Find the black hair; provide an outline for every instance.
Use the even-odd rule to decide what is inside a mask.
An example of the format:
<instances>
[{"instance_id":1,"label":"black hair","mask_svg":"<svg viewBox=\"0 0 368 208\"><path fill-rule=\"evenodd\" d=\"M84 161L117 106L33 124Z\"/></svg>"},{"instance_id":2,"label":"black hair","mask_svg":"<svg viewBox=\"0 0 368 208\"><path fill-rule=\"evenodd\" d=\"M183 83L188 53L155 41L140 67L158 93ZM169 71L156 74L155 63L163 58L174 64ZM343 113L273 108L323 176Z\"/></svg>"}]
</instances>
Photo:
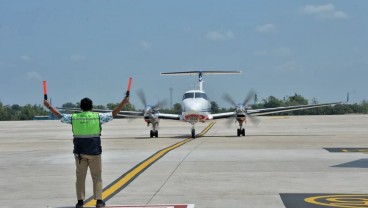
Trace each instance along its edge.
<instances>
[{"instance_id":1,"label":"black hair","mask_svg":"<svg viewBox=\"0 0 368 208\"><path fill-rule=\"evenodd\" d=\"M92 110L93 106L93 103L91 99L87 98L83 98L80 102L80 108L84 111L88 111Z\"/></svg>"}]
</instances>

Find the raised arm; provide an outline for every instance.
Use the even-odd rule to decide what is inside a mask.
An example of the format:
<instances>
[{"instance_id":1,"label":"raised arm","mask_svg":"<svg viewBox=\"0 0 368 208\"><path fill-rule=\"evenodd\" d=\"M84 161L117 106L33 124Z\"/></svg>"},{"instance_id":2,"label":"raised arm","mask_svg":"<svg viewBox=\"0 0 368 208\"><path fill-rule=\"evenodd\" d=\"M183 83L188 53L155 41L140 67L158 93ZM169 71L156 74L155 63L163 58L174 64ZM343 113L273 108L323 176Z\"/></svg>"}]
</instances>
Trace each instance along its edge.
<instances>
[{"instance_id":1,"label":"raised arm","mask_svg":"<svg viewBox=\"0 0 368 208\"><path fill-rule=\"evenodd\" d=\"M47 101L49 100L44 100L44 106L48 108L52 114L53 113L56 117L60 118L62 117L60 112L55 108L51 106L51 104Z\"/></svg>"},{"instance_id":2,"label":"raised arm","mask_svg":"<svg viewBox=\"0 0 368 208\"><path fill-rule=\"evenodd\" d=\"M115 117L122 109L128 102L129 104L129 91L127 91L126 94L125 98L113 109L112 114Z\"/></svg>"}]
</instances>

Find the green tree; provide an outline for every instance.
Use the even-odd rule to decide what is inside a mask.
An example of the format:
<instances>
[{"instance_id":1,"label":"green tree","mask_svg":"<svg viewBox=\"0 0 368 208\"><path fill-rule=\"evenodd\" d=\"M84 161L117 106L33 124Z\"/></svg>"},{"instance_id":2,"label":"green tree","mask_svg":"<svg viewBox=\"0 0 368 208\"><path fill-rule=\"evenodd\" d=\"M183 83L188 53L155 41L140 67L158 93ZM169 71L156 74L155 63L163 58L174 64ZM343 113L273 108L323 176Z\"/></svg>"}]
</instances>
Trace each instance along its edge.
<instances>
[{"instance_id":1,"label":"green tree","mask_svg":"<svg viewBox=\"0 0 368 208\"><path fill-rule=\"evenodd\" d=\"M125 111L135 111L135 109L134 105L130 104L132 103L127 103L123 108L122 110Z\"/></svg>"},{"instance_id":2,"label":"green tree","mask_svg":"<svg viewBox=\"0 0 368 208\"><path fill-rule=\"evenodd\" d=\"M284 104L282 100L280 100L273 96L268 96L270 97L266 100L264 100L264 107L267 108L281 107L285 105Z\"/></svg>"},{"instance_id":3,"label":"green tree","mask_svg":"<svg viewBox=\"0 0 368 208\"><path fill-rule=\"evenodd\" d=\"M21 106L17 105L19 104L15 104L11 106L11 110L13 111L17 111L21 110Z\"/></svg>"},{"instance_id":4,"label":"green tree","mask_svg":"<svg viewBox=\"0 0 368 208\"><path fill-rule=\"evenodd\" d=\"M305 105L308 105L308 100L306 99L302 96L295 93L293 96L286 97L288 98L286 100L284 97L285 102L285 106ZM308 114L308 110L299 110L295 111L291 111L286 114L293 115L304 115Z\"/></svg>"},{"instance_id":5,"label":"green tree","mask_svg":"<svg viewBox=\"0 0 368 208\"><path fill-rule=\"evenodd\" d=\"M362 108L362 113L368 114L368 101L364 100L363 100L361 104Z\"/></svg>"},{"instance_id":6,"label":"green tree","mask_svg":"<svg viewBox=\"0 0 368 208\"><path fill-rule=\"evenodd\" d=\"M107 108L103 105L96 105L92 107L95 109L99 109L104 110Z\"/></svg>"},{"instance_id":7,"label":"green tree","mask_svg":"<svg viewBox=\"0 0 368 208\"><path fill-rule=\"evenodd\" d=\"M65 103L61 106L64 108L79 108L79 105L74 104L70 102L66 103Z\"/></svg>"},{"instance_id":8,"label":"green tree","mask_svg":"<svg viewBox=\"0 0 368 208\"><path fill-rule=\"evenodd\" d=\"M112 110L119 104L117 103L108 103L107 105L107 109Z\"/></svg>"},{"instance_id":9,"label":"green tree","mask_svg":"<svg viewBox=\"0 0 368 208\"><path fill-rule=\"evenodd\" d=\"M288 97L285 102L285 106L302 105L306 105L308 104L308 100L306 99L302 96L295 93L295 95L291 96Z\"/></svg>"},{"instance_id":10,"label":"green tree","mask_svg":"<svg viewBox=\"0 0 368 208\"><path fill-rule=\"evenodd\" d=\"M210 104L211 102L211 113L219 113L220 109L218 105L215 101L211 101Z\"/></svg>"},{"instance_id":11,"label":"green tree","mask_svg":"<svg viewBox=\"0 0 368 208\"><path fill-rule=\"evenodd\" d=\"M182 112L182 107L180 103L175 103L172 109L172 113L177 114L181 114Z\"/></svg>"}]
</instances>

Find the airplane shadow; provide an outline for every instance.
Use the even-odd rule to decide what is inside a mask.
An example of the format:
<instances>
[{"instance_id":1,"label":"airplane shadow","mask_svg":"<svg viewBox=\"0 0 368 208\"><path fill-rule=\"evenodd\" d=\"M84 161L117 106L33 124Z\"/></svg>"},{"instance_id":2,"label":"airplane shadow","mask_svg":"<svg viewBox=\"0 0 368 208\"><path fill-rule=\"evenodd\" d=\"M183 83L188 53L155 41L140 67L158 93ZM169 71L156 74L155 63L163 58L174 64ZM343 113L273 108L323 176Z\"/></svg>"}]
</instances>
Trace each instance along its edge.
<instances>
[{"instance_id":1,"label":"airplane shadow","mask_svg":"<svg viewBox=\"0 0 368 208\"><path fill-rule=\"evenodd\" d=\"M186 139L190 137L190 135L186 135L170 136L170 137L163 135L164 136L160 136L156 138L157 137L151 137L153 138L147 137L133 137L130 139L157 139L164 138L179 139Z\"/></svg>"},{"instance_id":2,"label":"airplane shadow","mask_svg":"<svg viewBox=\"0 0 368 208\"><path fill-rule=\"evenodd\" d=\"M209 138L243 138L262 137L296 137L300 136L307 137L328 136L334 136L332 135L320 135L300 134L276 135L268 134L270 135L263 134L259 134L257 135L247 135L243 136L231 135L206 135L199 137L195 137L198 138L202 138L200 137ZM112 138L102 138L105 140L112 140L131 139L141 139L143 140L164 138L179 139L186 139L191 137L192 136L188 134L184 134L184 135L171 136L167 136L163 135L158 137L159 138L154 137L150 138L149 136L135 137Z\"/></svg>"},{"instance_id":3,"label":"airplane shadow","mask_svg":"<svg viewBox=\"0 0 368 208\"><path fill-rule=\"evenodd\" d=\"M368 159L361 159L353 161L346 163L344 163L339 165L331 166L332 167L349 168L368 168Z\"/></svg>"},{"instance_id":4,"label":"airplane shadow","mask_svg":"<svg viewBox=\"0 0 368 208\"><path fill-rule=\"evenodd\" d=\"M307 137L326 136L332 136L330 135L318 135L302 134L297 134L289 135L291 134L285 135L264 135L260 134L258 135L248 135L242 136L232 135L222 136L217 135L213 136L202 136L205 137L213 137L217 138L217 137L234 138L243 138L260 137L271 137L269 136L276 137L296 137L300 136Z\"/></svg>"}]
</instances>

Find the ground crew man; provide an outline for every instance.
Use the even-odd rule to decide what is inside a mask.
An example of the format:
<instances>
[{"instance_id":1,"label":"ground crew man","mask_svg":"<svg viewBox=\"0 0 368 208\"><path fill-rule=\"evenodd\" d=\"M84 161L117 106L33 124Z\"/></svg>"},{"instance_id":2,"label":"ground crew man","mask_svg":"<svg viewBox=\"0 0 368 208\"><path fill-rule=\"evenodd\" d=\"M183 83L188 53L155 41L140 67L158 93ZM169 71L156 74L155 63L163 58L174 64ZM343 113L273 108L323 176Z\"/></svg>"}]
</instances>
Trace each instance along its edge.
<instances>
[{"instance_id":1,"label":"ground crew man","mask_svg":"<svg viewBox=\"0 0 368 208\"><path fill-rule=\"evenodd\" d=\"M68 123L72 125L74 149L73 152L75 156L76 172L76 191L78 202L75 208L82 208L84 203L85 195L85 181L87 173L87 169L90 168L91 175L93 182L93 187L94 199L97 200L96 207L105 207L105 203L102 199L102 181L101 172L102 174L101 155L102 152L100 134L101 136L101 124L107 123L113 119L129 101L129 91L127 91L125 97L111 112L103 113L92 112L93 104L91 99L87 98L83 98L80 103L81 113L67 114L62 114L46 100L44 100L44 105L56 116L64 123Z\"/></svg>"}]
</instances>

